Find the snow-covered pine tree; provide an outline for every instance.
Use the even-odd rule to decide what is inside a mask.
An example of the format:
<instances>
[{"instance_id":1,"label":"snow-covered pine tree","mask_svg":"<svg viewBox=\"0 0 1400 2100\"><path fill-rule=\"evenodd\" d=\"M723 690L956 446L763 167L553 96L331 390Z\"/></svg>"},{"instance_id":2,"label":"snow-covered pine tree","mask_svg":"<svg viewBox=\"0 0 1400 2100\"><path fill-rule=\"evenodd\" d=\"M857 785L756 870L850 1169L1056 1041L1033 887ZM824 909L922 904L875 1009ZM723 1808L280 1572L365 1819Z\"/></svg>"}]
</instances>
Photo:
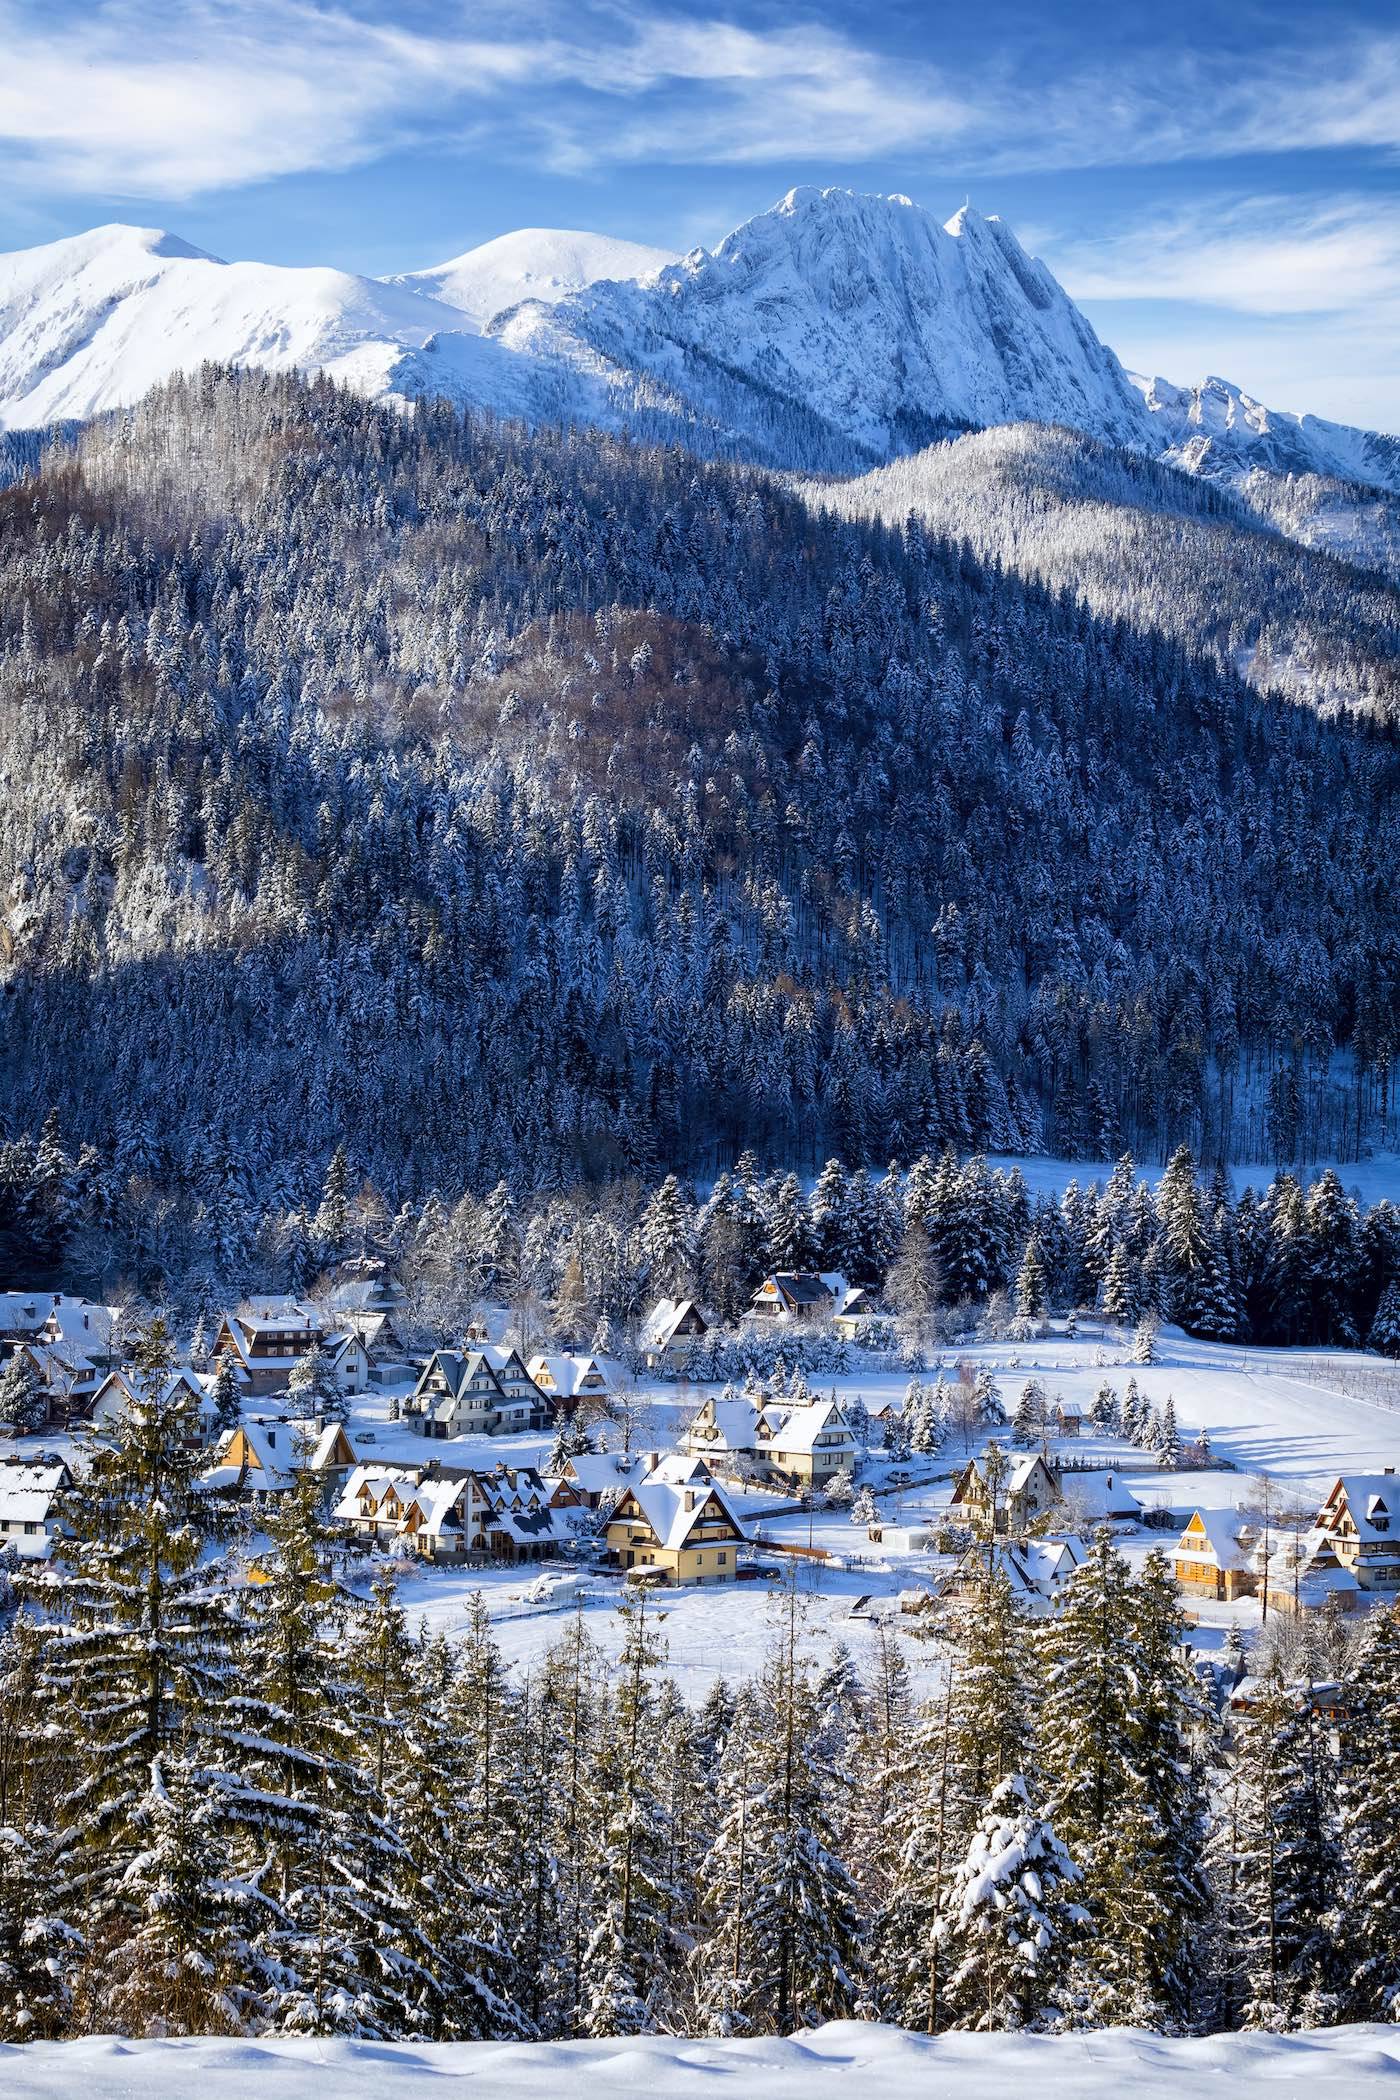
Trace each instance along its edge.
<instances>
[{"instance_id":1,"label":"snow-covered pine tree","mask_svg":"<svg viewBox=\"0 0 1400 2100\"><path fill-rule=\"evenodd\" d=\"M1036 1328L1044 1321L1048 1308L1048 1290L1038 1243L1032 1238L1027 1244L1016 1282L1015 1301L1017 1317L1030 1331Z\"/></svg>"},{"instance_id":2,"label":"snow-covered pine tree","mask_svg":"<svg viewBox=\"0 0 1400 2100\"><path fill-rule=\"evenodd\" d=\"M225 1351L219 1354L209 1391L217 1428L222 1435L236 1427L241 1417L241 1400L229 1353Z\"/></svg>"},{"instance_id":3,"label":"snow-covered pine tree","mask_svg":"<svg viewBox=\"0 0 1400 2100\"><path fill-rule=\"evenodd\" d=\"M1046 1684L1039 1749L1051 1814L1083 1870L1082 1901L1095 1925L1076 1970L1076 1996L1091 2020L1183 2024L1190 2015L1194 1985L1193 1940L1204 1911L1200 1860L1205 1811L1194 1744L1200 1717L1194 1684L1182 1660L1183 1623L1168 1564L1154 1553L1137 1581L1103 1529L1063 1595L1060 1611L1045 1624Z\"/></svg>"},{"instance_id":4,"label":"snow-covered pine tree","mask_svg":"<svg viewBox=\"0 0 1400 2100\"><path fill-rule=\"evenodd\" d=\"M136 2035L238 2033L259 2019L261 2008L250 1945L267 1912L255 1875L245 1877L230 1869L227 1824L217 1777L205 1772L187 1752L171 1746L154 1757L146 1790L131 1818L140 1845L124 1870L121 1894L125 1928L107 1958L97 2011L104 2027Z\"/></svg>"},{"instance_id":5,"label":"snow-covered pine tree","mask_svg":"<svg viewBox=\"0 0 1400 2100\"><path fill-rule=\"evenodd\" d=\"M41 1426L46 1415L46 1398L27 1353L16 1349L0 1373L0 1425L16 1437L28 1435Z\"/></svg>"},{"instance_id":6,"label":"snow-covered pine tree","mask_svg":"<svg viewBox=\"0 0 1400 2100\"><path fill-rule=\"evenodd\" d=\"M940 1924L952 2025L984 2032L1051 2028L1059 2022L1071 1958L1084 1922L1074 1896L1080 1872L1050 1822L1036 1806L1024 1776L1013 1773L1000 1784L982 1815L945 1893Z\"/></svg>"},{"instance_id":7,"label":"snow-covered pine tree","mask_svg":"<svg viewBox=\"0 0 1400 2100\"><path fill-rule=\"evenodd\" d=\"M138 1820L157 1758L190 1747L204 1770L221 1776L227 1803L240 1793L235 1759L238 1629L223 1585L205 1553L219 1533L223 1512L199 1486L197 1405L185 1385L170 1379L174 1353L164 1325L157 1320L136 1339L132 1354L134 1396L116 1419L112 1435L94 1441L85 1471L65 1499L50 1561L24 1578L24 1592L54 1628L42 1651L42 1673L51 1712L73 1747L68 1784L55 1805L54 1895L58 1907L92 1937L111 1943L129 1909L124 1876L146 1842Z\"/></svg>"},{"instance_id":8,"label":"snow-covered pine tree","mask_svg":"<svg viewBox=\"0 0 1400 2100\"><path fill-rule=\"evenodd\" d=\"M312 1348L299 1355L288 1377L288 1402L298 1418L313 1422L345 1421L348 1415L348 1402L340 1386L329 1358L318 1341Z\"/></svg>"},{"instance_id":9,"label":"snow-covered pine tree","mask_svg":"<svg viewBox=\"0 0 1400 2100\"><path fill-rule=\"evenodd\" d=\"M1135 1326L1142 1310L1141 1278L1140 1270L1125 1242L1119 1241L1113 1246L1100 1288L1100 1308L1106 1320L1123 1327Z\"/></svg>"},{"instance_id":10,"label":"snow-covered pine tree","mask_svg":"<svg viewBox=\"0 0 1400 2100\"><path fill-rule=\"evenodd\" d=\"M639 1229L641 1247L648 1272L648 1287L658 1295L684 1296L693 1285L696 1256L692 1215L675 1174L667 1175L646 1206Z\"/></svg>"},{"instance_id":11,"label":"snow-covered pine tree","mask_svg":"<svg viewBox=\"0 0 1400 2100\"><path fill-rule=\"evenodd\" d=\"M1117 1433L1120 1426L1121 1414L1119 1398L1115 1388L1105 1379L1099 1385L1090 1409L1090 1419L1095 1429L1105 1435Z\"/></svg>"},{"instance_id":12,"label":"snow-covered pine tree","mask_svg":"<svg viewBox=\"0 0 1400 2100\"><path fill-rule=\"evenodd\" d=\"M753 2032L761 2022L766 1984L752 1927L752 1908L758 1857L755 1841L760 1799L768 1783L768 1750L757 1692L749 1685L739 1693L720 1741L714 1782L716 1805L713 1836L698 1876L696 1939L687 1964L698 2030L720 2037Z\"/></svg>"},{"instance_id":13,"label":"snow-covered pine tree","mask_svg":"<svg viewBox=\"0 0 1400 2100\"><path fill-rule=\"evenodd\" d=\"M1376 1609L1369 1617L1347 1683L1346 1757L1342 1767L1340 1793L1340 1840L1345 1864L1347 1893L1343 1913L1346 1965L1346 1996L1341 2017L1358 2020L1394 2020L1400 2012L1400 1908L1395 1901L1400 1865L1400 1621L1393 1610Z\"/></svg>"},{"instance_id":14,"label":"snow-covered pine tree","mask_svg":"<svg viewBox=\"0 0 1400 2100\"><path fill-rule=\"evenodd\" d=\"M1391 1357L1400 1357L1400 1284L1393 1280L1384 1287L1367 1338L1367 1346L1373 1350Z\"/></svg>"},{"instance_id":15,"label":"snow-covered pine tree","mask_svg":"<svg viewBox=\"0 0 1400 2100\"><path fill-rule=\"evenodd\" d=\"M1181 1443L1176 1417L1174 1396L1169 1393L1163 1411L1158 1442L1159 1462L1163 1468L1174 1468L1180 1463Z\"/></svg>"},{"instance_id":16,"label":"snow-covered pine tree","mask_svg":"<svg viewBox=\"0 0 1400 2100\"><path fill-rule=\"evenodd\" d=\"M1021 1448L1033 1448L1040 1440L1044 1430L1047 1402L1045 1388L1039 1379L1031 1378L1023 1385L1011 1427L1012 1441Z\"/></svg>"},{"instance_id":17,"label":"snow-covered pine tree","mask_svg":"<svg viewBox=\"0 0 1400 2100\"><path fill-rule=\"evenodd\" d=\"M817 1749L821 1722L809 1663L800 1642L801 1600L791 1578L781 1596L778 1632L761 1681L765 1778L754 1803L750 1826L754 1856L749 1948L761 1989L753 2018L766 2031L788 2034L797 2026L849 2014L860 1988L860 1924L852 1879L836 1849L832 1818L836 1782Z\"/></svg>"},{"instance_id":18,"label":"snow-covered pine tree","mask_svg":"<svg viewBox=\"0 0 1400 2100\"><path fill-rule=\"evenodd\" d=\"M302 1467L265 1521L272 1549L260 1559L261 1580L245 1593L249 1636L237 1709L244 1725L242 1857L263 1862L257 1885L273 1911L254 1947L267 1979L265 2017L280 2032L389 2034L413 2025L431 1980L431 1952L420 1939L404 1901L405 1849L389 1827L375 1781L382 1745L377 1734L361 1745L365 1713L352 1657L365 1608L335 1573L332 1542L320 1515L320 1482Z\"/></svg>"},{"instance_id":19,"label":"snow-covered pine tree","mask_svg":"<svg viewBox=\"0 0 1400 2100\"><path fill-rule=\"evenodd\" d=\"M1238 1912L1245 2026L1272 2031L1332 2023L1340 2017L1347 1985L1343 1923L1343 1863L1336 1821L1336 1774L1326 1718L1309 1692L1275 1683L1265 1689L1237 1725L1234 1756L1240 1786L1235 1815L1235 1901Z\"/></svg>"},{"instance_id":20,"label":"snow-covered pine tree","mask_svg":"<svg viewBox=\"0 0 1400 2100\"><path fill-rule=\"evenodd\" d=\"M671 1850L666 1805L656 1788L656 1671L664 1650L646 1623L647 1592L639 1589L619 1607L626 1628L615 1693L603 1732L593 1777L603 1815L591 1836L594 1925L583 1959L583 2033L596 2037L648 2032L666 2019L675 1950L668 1940L666 1921L678 1898L665 1880Z\"/></svg>"}]
</instances>

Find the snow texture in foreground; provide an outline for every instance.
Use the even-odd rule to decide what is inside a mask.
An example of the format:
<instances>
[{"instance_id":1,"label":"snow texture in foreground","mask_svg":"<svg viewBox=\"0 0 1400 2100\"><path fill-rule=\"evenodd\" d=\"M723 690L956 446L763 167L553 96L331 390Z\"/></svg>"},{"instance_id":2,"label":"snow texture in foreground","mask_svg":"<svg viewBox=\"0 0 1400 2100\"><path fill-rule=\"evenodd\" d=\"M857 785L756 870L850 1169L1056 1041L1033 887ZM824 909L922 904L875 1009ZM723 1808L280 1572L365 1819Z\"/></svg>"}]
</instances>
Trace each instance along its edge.
<instances>
[{"instance_id":1,"label":"snow texture in foreground","mask_svg":"<svg viewBox=\"0 0 1400 2100\"><path fill-rule=\"evenodd\" d=\"M16 2100L190 2100L302 2100L305 2095L335 2094L337 2100L403 2100L435 2090L460 2091L483 2100L611 2100L624 2094L674 2100L731 2095L738 2100L909 2100L1006 2100L1007 2094L1034 2093L1041 2100L1176 2100L1205 2091L1233 2100L1262 2096L1364 2095L1394 2090L1400 2071L1400 2029L1360 2025L1285 2036L1238 2034L1183 2042L1125 2029L1062 2037L949 2035L933 2041L888 2027L842 2021L796 2038L727 2042L657 2038L550 2044L374 2044L332 2039L130 2042L108 2038L0 2049L0 2087Z\"/></svg>"}]
</instances>

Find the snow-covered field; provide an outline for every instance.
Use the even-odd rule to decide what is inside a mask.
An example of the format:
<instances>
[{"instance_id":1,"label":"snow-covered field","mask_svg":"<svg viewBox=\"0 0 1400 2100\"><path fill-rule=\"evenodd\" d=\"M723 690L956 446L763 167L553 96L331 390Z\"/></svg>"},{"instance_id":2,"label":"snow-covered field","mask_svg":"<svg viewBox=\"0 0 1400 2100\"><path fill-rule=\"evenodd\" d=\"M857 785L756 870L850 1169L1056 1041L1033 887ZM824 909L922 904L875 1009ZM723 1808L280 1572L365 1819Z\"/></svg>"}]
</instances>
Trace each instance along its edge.
<instances>
[{"instance_id":1,"label":"snow-covered field","mask_svg":"<svg viewBox=\"0 0 1400 2100\"><path fill-rule=\"evenodd\" d=\"M475 2100L701 2100L959 2100L997 2100L1028 2091L1053 2100L1182 2100L1182 2095L1219 2094L1222 2100L1303 2100L1319 2093L1354 2096L1393 2092L1400 2077L1400 2028L1356 2026L1282 2036L1238 2035L1179 2041L1125 2029L1062 2037L950 2035L931 2040L888 2027L841 2021L790 2039L716 2041L655 2038L548 2044L381 2044L327 2039L133 2042L104 2037L0 2050L0 2088L17 2100L215 2100L313 2100L402 2100L437 2091Z\"/></svg>"}]
</instances>

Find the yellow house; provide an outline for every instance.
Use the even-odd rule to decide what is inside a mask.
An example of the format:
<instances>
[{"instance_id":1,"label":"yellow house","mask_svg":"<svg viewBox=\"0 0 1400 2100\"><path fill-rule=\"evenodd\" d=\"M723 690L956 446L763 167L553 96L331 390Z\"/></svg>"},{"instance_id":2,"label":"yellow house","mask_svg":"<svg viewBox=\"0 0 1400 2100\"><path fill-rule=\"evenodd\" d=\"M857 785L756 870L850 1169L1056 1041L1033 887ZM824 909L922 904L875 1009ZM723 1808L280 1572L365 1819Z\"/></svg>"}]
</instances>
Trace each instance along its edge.
<instances>
[{"instance_id":1,"label":"yellow house","mask_svg":"<svg viewBox=\"0 0 1400 2100\"><path fill-rule=\"evenodd\" d=\"M1250 1540L1243 1536L1240 1517L1220 1511L1194 1511L1175 1548L1173 1570L1182 1589L1224 1601L1258 1593L1258 1577L1251 1563Z\"/></svg>"},{"instance_id":2,"label":"yellow house","mask_svg":"<svg viewBox=\"0 0 1400 2100\"><path fill-rule=\"evenodd\" d=\"M659 1474L629 1486L606 1519L603 1526L610 1560L625 1571L655 1571L664 1580L678 1586L735 1580L739 1547L747 1541L741 1524L719 1487L703 1477L667 1479L664 1466Z\"/></svg>"}]
</instances>

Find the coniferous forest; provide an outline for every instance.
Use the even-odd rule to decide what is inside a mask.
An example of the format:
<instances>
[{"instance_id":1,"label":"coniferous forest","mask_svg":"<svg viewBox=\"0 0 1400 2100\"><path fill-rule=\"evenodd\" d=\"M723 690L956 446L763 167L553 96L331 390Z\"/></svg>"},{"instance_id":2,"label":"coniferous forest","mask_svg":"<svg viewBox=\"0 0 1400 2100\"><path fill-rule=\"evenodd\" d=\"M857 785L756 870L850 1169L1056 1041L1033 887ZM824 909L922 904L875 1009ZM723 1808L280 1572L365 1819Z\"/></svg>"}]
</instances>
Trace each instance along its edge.
<instances>
[{"instance_id":1,"label":"coniferous forest","mask_svg":"<svg viewBox=\"0 0 1400 2100\"><path fill-rule=\"evenodd\" d=\"M34 457L15 452L0 500L0 1065L11 1183L42 1153L83 1164L88 1223L113 1236L120 1273L207 1260L208 1223L311 1209L337 1145L393 1208L513 1188L545 1192L729 1167L745 1147L786 1168L987 1150L1243 1159L1265 1167L1355 1156L1394 1134L1396 743L1386 722L1273 698L1162 634L1094 613L918 525L821 519L765 474L593 432L525 431L427 404L405 417L317 383L206 370Z\"/></svg>"}]
</instances>

